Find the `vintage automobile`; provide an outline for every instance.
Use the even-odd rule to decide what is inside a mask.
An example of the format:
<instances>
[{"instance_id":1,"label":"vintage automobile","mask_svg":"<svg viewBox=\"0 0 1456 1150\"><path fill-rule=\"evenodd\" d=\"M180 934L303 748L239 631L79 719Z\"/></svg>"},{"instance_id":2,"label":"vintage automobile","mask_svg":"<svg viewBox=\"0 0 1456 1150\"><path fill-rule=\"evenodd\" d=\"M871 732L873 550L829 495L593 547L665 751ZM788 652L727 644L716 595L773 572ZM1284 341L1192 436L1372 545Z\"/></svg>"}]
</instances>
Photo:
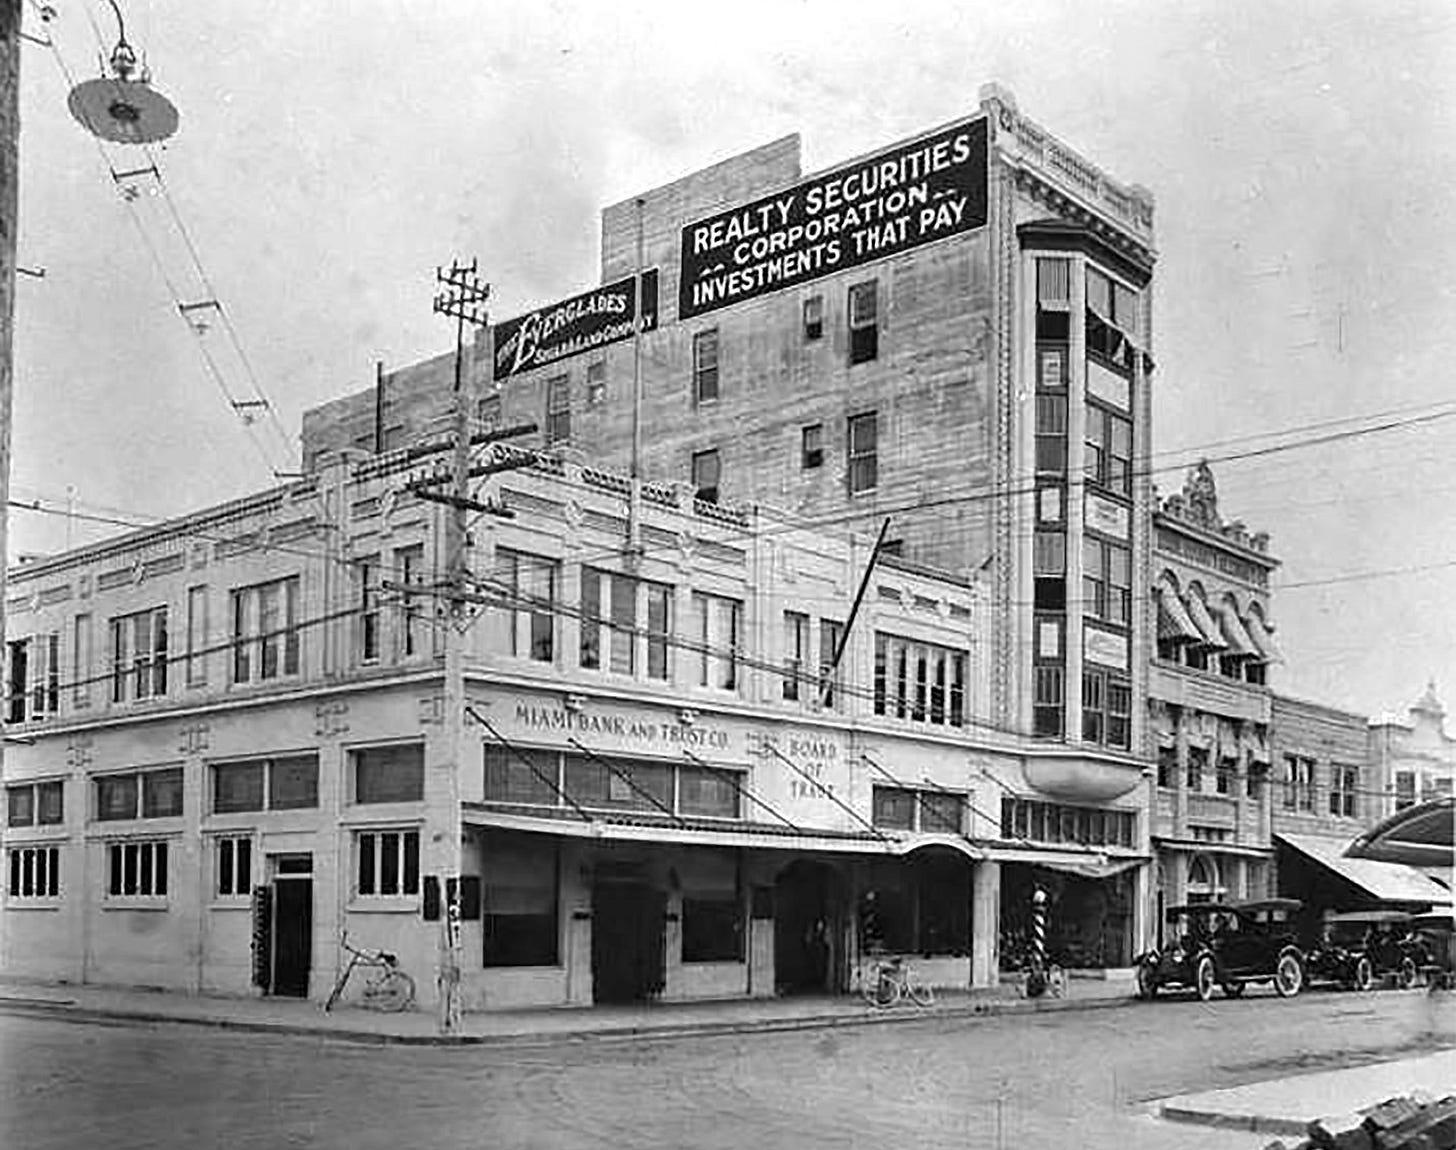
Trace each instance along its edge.
<instances>
[{"instance_id":1,"label":"vintage automobile","mask_svg":"<svg viewBox=\"0 0 1456 1150\"><path fill-rule=\"evenodd\" d=\"M1420 963L1420 949L1410 941L1411 915L1391 909L1330 914L1323 922L1319 941L1306 951L1306 973L1310 982L1335 983L1348 989L1367 990L1390 975L1403 989L1414 985Z\"/></svg>"},{"instance_id":2,"label":"vintage automobile","mask_svg":"<svg viewBox=\"0 0 1456 1150\"><path fill-rule=\"evenodd\" d=\"M1136 968L1138 996L1149 1000L1163 989L1192 989L1203 1002L1211 998L1216 985L1229 997L1239 997L1250 983L1271 982L1281 998L1297 995L1305 983L1304 955L1296 943L1292 920L1302 903L1291 899L1271 899L1232 903L1202 903L1168 907L1166 916L1171 942L1138 957Z\"/></svg>"},{"instance_id":3,"label":"vintage automobile","mask_svg":"<svg viewBox=\"0 0 1456 1150\"><path fill-rule=\"evenodd\" d=\"M1450 909L1442 909L1411 917L1410 924L1415 940L1413 957L1424 975L1428 984L1446 988L1456 988L1456 917Z\"/></svg>"}]
</instances>

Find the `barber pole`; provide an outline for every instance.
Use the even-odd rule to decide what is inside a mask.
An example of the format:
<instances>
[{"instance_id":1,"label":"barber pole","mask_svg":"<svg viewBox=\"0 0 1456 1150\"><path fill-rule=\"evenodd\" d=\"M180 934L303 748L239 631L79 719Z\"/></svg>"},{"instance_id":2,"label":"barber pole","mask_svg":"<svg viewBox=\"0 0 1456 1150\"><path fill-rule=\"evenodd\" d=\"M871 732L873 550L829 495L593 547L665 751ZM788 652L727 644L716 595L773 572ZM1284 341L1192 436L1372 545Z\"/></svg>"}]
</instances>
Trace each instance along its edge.
<instances>
[{"instance_id":1,"label":"barber pole","mask_svg":"<svg viewBox=\"0 0 1456 1150\"><path fill-rule=\"evenodd\" d=\"M1038 886L1032 894L1032 954L1031 967L1027 979L1026 992L1028 997L1039 997L1047 990L1046 965L1046 913L1047 893Z\"/></svg>"}]
</instances>

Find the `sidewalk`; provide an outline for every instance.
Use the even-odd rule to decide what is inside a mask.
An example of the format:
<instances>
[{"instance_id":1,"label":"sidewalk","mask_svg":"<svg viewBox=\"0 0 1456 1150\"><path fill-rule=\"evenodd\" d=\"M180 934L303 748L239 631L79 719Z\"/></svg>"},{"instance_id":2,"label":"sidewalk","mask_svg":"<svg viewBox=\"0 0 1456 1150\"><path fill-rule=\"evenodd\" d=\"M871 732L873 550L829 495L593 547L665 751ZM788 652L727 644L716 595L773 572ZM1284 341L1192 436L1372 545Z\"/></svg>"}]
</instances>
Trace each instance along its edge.
<instances>
[{"instance_id":1,"label":"sidewalk","mask_svg":"<svg viewBox=\"0 0 1456 1150\"><path fill-rule=\"evenodd\" d=\"M434 1013L418 1009L394 1015L343 1006L326 1015L316 1003L288 999L217 997L158 991L28 983L0 979L0 1012L37 1014L81 1020L118 1019L141 1023L176 1023L260 1032L315 1035L346 1041L416 1045L538 1044L555 1042L721 1034L887 1024L925 1019L1089 1009L1119 1006L1133 1001L1130 981L1072 978L1063 997L1029 1001L1020 997L1015 986L975 992L941 992L935 1005L925 1010L908 1004L885 1010L875 1010L856 996L765 999L551 1008L466 1013L459 1036L439 1036Z\"/></svg>"}]
</instances>

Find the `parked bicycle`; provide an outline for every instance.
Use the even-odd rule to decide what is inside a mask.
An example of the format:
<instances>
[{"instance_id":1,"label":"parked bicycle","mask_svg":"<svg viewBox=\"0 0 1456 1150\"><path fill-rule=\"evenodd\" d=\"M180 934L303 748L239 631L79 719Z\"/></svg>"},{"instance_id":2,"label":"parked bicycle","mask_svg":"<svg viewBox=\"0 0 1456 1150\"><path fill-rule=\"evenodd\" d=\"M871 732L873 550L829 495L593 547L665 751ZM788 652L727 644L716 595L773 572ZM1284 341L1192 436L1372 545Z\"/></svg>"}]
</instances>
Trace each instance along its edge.
<instances>
[{"instance_id":1,"label":"parked bicycle","mask_svg":"<svg viewBox=\"0 0 1456 1150\"><path fill-rule=\"evenodd\" d=\"M878 1008L887 1009L906 998L917 1006L928 1007L935 1003L932 987L917 981L908 963L899 955L887 958L870 960L861 976L861 990L866 1002Z\"/></svg>"},{"instance_id":2,"label":"parked bicycle","mask_svg":"<svg viewBox=\"0 0 1456 1150\"><path fill-rule=\"evenodd\" d=\"M377 972L369 977L363 988L361 1002L365 1008L386 1012L400 1012L409 1008L415 1001L416 985L411 976L400 968L398 957L393 953L382 950L362 950L350 945L346 931L340 938L341 948L350 953L350 959L341 971L324 1006L325 1012L330 1011L343 995L357 966L372 968Z\"/></svg>"}]
</instances>

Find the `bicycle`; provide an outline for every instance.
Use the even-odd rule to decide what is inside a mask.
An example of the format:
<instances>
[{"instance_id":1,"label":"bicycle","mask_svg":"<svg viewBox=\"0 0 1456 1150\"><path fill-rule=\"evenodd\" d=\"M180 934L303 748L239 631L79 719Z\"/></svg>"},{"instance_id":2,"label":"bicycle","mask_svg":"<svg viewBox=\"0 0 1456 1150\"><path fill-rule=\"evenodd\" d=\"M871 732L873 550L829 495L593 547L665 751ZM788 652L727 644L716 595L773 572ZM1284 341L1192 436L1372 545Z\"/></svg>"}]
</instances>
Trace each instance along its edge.
<instances>
[{"instance_id":1,"label":"bicycle","mask_svg":"<svg viewBox=\"0 0 1456 1150\"><path fill-rule=\"evenodd\" d=\"M361 966L377 968L379 972L371 977L365 984L362 995L362 1004L365 1008L386 1012L400 1012L409 1008L415 1001L416 985L411 976L400 968L397 955L383 950L362 950L350 945L345 931L341 936L339 945L352 956L340 973L324 1006L324 1011L329 1012L342 996L356 967Z\"/></svg>"},{"instance_id":2,"label":"bicycle","mask_svg":"<svg viewBox=\"0 0 1456 1150\"><path fill-rule=\"evenodd\" d=\"M934 995L931 986L916 981L909 966L902 957L897 956L886 959L871 960L861 978L861 991L867 1003L881 1009L888 1009L907 997L916 1006L927 1007L934 1005Z\"/></svg>"}]
</instances>

